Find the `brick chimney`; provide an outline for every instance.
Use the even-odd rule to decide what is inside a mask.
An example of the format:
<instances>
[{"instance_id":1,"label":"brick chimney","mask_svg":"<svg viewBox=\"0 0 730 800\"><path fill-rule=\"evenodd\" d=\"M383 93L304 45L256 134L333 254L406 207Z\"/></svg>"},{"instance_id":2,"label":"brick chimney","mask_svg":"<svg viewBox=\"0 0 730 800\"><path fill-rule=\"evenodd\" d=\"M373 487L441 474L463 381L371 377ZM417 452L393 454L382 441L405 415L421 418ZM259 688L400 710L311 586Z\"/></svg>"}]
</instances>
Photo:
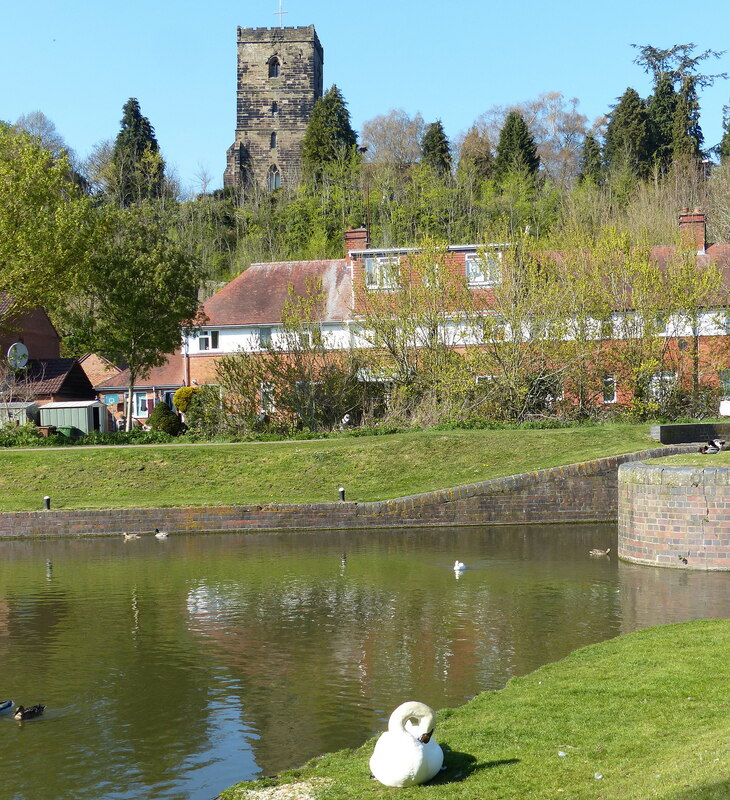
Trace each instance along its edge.
<instances>
[{"instance_id":1,"label":"brick chimney","mask_svg":"<svg viewBox=\"0 0 730 800\"><path fill-rule=\"evenodd\" d=\"M369 233L367 228L363 227L355 229L349 229L344 232L345 252L345 257L347 258L352 250L363 250L368 249L368 243Z\"/></svg>"},{"instance_id":2,"label":"brick chimney","mask_svg":"<svg viewBox=\"0 0 730 800\"><path fill-rule=\"evenodd\" d=\"M706 248L706 221L704 212L696 208L692 211L685 207L680 211L679 218L679 223L680 239L683 246L693 249L698 253L704 253Z\"/></svg>"}]
</instances>

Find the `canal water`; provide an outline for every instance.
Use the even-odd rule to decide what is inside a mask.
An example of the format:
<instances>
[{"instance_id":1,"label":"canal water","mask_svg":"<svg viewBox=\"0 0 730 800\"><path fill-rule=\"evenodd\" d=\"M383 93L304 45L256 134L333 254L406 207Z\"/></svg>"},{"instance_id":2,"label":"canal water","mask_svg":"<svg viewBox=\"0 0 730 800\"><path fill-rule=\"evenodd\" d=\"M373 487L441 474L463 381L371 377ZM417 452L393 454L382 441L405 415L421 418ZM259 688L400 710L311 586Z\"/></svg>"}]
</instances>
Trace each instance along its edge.
<instances>
[{"instance_id":1,"label":"canal water","mask_svg":"<svg viewBox=\"0 0 730 800\"><path fill-rule=\"evenodd\" d=\"M587 555L592 547L617 549L615 525L571 525L276 534L179 535L160 542L151 536L125 542L122 538L0 541L0 700L48 705L44 717L21 723L0 715L0 762L3 766L3 797L12 800L210 800L230 784L295 766L324 751L357 746L381 729L394 706L414 698L438 708L460 705L482 690L502 688L509 679L565 656L574 649L646 626L693 619L730 616L730 575L642 567ZM459 577L451 568L457 557L468 567Z\"/></svg>"}]
</instances>

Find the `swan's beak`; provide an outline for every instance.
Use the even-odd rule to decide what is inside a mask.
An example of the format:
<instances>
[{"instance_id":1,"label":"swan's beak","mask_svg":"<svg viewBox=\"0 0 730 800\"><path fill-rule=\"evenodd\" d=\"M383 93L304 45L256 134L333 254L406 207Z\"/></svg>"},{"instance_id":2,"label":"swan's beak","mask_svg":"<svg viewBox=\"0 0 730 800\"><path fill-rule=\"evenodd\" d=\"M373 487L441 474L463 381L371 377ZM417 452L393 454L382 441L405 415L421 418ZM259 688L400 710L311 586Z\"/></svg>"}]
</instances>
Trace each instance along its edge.
<instances>
[{"instance_id":1,"label":"swan's beak","mask_svg":"<svg viewBox=\"0 0 730 800\"><path fill-rule=\"evenodd\" d=\"M424 734L419 737L419 741L425 744L429 742L431 737L432 736L434 731L433 732L433 728L430 732Z\"/></svg>"}]
</instances>

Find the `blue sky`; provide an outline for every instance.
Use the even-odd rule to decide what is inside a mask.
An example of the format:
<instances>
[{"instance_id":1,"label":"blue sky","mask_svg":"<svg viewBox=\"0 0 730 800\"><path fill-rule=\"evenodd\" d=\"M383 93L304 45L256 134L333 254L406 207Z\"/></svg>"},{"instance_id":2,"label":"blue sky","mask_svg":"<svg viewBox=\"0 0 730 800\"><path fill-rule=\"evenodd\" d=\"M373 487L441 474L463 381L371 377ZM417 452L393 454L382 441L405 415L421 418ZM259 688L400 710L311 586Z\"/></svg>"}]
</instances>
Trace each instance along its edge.
<instances>
[{"instance_id":1,"label":"blue sky","mask_svg":"<svg viewBox=\"0 0 730 800\"><path fill-rule=\"evenodd\" d=\"M488 108L533 99L543 92L557 91L580 100L579 110L591 120L604 113L629 84L646 97L651 81L633 61L632 42L664 47L694 41L699 49L723 50L730 19L728 0L709 0L700 6L672 0L619 0L603 5L567 0L557 3L420 0L371 0L362 4L339 0L284 0L285 25L315 25L325 52L325 87L337 83L348 102L354 127L395 107L422 114L427 123L440 117L450 138L454 138ZM235 114L236 27L277 26L278 0L212 0L197 4L159 0L131 0L115 3L104 0L37 0L33 3L13 2L3 10L0 32L0 73L3 77L0 118L13 121L21 114L38 109L45 113L79 156L85 157L96 142L117 136L123 103L134 95L155 128L164 157L173 165L184 188L195 189L201 168L212 177L210 189L221 185L227 147L234 141ZM730 102L730 81L720 81L702 94L702 123L707 146L720 141L722 106ZM730 53L705 64L706 72L730 72Z\"/></svg>"}]
</instances>

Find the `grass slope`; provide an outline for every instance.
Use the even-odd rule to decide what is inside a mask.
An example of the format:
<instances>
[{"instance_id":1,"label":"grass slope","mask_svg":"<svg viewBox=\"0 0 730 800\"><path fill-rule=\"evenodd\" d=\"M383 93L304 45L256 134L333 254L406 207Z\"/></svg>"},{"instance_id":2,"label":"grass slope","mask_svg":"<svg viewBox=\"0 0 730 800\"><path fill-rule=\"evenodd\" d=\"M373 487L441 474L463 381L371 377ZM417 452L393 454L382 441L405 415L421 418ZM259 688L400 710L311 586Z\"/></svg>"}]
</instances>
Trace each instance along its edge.
<instances>
[{"instance_id":1,"label":"grass slope","mask_svg":"<svg viewBox=\"0 0 730 800\"><path fill-rule=\"evenodd\" d=\"M460 708L438 713L435 737L444 747L446 768L431 784L407 789L387 789L369 778L368 762L375 740L354 751L344 751L319 757L301 769L284 773L276 779L240 784L220 795L227 800L278 795L273 791L250 794L267 786L301 783L304 797L332 800L356 800L391 797L473 800L480 797L492 800L642 800L727 800L730 788L730 620L706 620L648 629L576 651L565 659L513 680L502 691L485 693Z\"/></svg>"},{"instance_id":2,"label":"grass slope","mask_svg":"<svg viewBox=\"0 0 730 800\"><path fill-rule=\"evenodd\" d=\"M684 454L652 460L650 464L664 464L670 466L719 467L730 467L730 451L722 451L722 452L710 455L704 455L697 453L691 454Z\"/></svg>"},{"instance_id":3,"label":"grass slope","mask_svg":"<svg viewBox=\"0 0 730 800\"><path fill-rule=\"evenodd\" d=\"M391 435L327 440L225 445L82 448L3 451L0 475L0 511L20 511L41 509L44 495L51 496L53 509L148 507L261 503L300 503L338 500L338 487L345 486L348 500L366 501L379 500L648 448L657 445L648 435L648 425L610 424L546 430L513 430L427 431Z\"/></svg>"}]
</instances>

